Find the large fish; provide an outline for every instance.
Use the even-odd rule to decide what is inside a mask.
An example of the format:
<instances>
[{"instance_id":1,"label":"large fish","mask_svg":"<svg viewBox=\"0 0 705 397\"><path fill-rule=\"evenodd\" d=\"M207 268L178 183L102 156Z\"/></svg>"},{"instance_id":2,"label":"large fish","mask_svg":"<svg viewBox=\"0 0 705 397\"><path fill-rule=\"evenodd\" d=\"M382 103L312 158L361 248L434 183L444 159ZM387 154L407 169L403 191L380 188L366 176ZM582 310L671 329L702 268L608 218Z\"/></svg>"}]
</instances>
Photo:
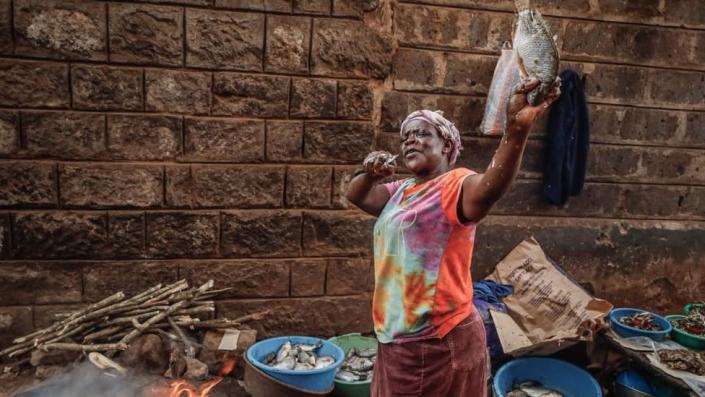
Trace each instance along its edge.
<instances>
[{"instance_id":1,"label":"large fish","mask_svg":"<svg viewBox=\"0 0 705 397\"><path fill-rule=\"evenodd\" d=\"M561 83L558 77L559 54L554 37L548 25L538 10L530 9L530 0L514 0L518 13L513 45L518 57L519 67L522 75L531 79L534 78L540 81L539 85L527 94L527 100L533 106L542 102L554 86Z\"/></svg>"}]
</instances>

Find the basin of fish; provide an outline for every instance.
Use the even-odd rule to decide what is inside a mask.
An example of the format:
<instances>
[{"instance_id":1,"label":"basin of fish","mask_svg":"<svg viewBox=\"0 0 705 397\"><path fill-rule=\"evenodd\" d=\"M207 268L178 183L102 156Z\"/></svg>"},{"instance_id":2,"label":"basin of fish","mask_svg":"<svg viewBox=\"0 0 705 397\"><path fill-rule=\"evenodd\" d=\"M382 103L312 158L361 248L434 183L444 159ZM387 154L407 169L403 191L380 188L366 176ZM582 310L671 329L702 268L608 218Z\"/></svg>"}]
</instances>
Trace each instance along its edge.
<instances>
[{"instance_id":1,"label":"basin of fish","mask_svg":"<svg viewBox=\"0 0 705 397\"><path fill-rule=\"evenodd\" d=\"M364 382L372 379L373 368L376 361L376 349L357 349L353 347L347 353L343 363L335 375L335 379L350 382Z\"/></svg>"},{"instance_id":2,"label":"basin of fish","mask_svg":"<svg viewBox=\"0 0 705 397\"><path fill-rule=\"evenodd\" d=\"M322 342L317 344L293 344L287 340L276 352L273 352L264 357L263 363L273 368L301 371L325 368L335 363L335 358L331 356L321 356L316 352L323 346Z\"/></svg>"},{"instance_id":3,"label":"basin of fish","mask_svg":"<svg viewBox=\"0 0 705 397\"><path fill-rule=\"evenodd\" d=\"M544 387L537 382L523 382L514 386L505 397L565 397L564 394L552 389Z\"/></svg>"}]
</instances>

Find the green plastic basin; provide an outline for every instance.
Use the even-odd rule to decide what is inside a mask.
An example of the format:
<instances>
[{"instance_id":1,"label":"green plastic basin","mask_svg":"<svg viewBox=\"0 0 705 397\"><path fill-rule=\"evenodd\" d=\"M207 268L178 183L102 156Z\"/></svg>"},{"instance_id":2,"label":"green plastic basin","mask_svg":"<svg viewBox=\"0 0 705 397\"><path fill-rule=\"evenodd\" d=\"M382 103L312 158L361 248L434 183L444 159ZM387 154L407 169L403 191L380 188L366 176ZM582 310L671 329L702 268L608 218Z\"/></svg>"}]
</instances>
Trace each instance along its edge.
<instances>
[{"instance_id":1,"label":"green plastic basin","mask_svg":"<svg viewBox=\"0 0 705 397\"><path fill-rule=\"evenodd\" d=\"M334 383L335 385L331 396L338 397L370 397L371 380L355 382L351 382L335 379ZM376 338L365 337L357 333L354 333L330 338L329 340L340 347L346 354L353 346L357 349L376 349L378 344Z\"/></svg>"},{"instance_id":2,"label":"green plastic basin","mask_svg":"<svg viewBox=\"0 0 705 397\"><path fill-rule=\"evenodd\" d=\"M673 326L671 333L671 339L686 347L696 350L705 350L705 337L690 334ZM670 315L665 317L669 322L673 320L686 317L687 316L681 315Z\"/></svg>"}]
</instances>

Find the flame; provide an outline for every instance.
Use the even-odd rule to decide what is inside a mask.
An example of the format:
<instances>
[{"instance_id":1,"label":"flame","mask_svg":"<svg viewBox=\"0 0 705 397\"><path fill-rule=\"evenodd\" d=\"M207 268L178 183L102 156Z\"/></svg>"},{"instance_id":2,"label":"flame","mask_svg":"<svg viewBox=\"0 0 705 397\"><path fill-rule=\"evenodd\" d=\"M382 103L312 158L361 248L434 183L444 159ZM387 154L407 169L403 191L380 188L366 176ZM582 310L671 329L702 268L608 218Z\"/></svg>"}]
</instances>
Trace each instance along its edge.
<instances>
[{"instance_id":1,"label":"flame","mask_svg":"<svg viewBox=\"0 0 705 397\"><path fill-rule=\"evenodd\" d=\"M171 383L168 397L207 397L210 390L223 380L222 378L218 377L201 385L200 387L196 388L186 380L178 380Z\"/></svg>"},{"instance_id":2,"label":"flame","mask_svg":"<svg viewBox=\"0 0 705 397\"><path fill-rule=\"evenodd\" d=\"M223 365L220 371L219 376L223 377L226 376L234 369L236 361L234 357L228 357L228 353L224 353L222 361L223 361Z\"/></svg>"}]
</instances>

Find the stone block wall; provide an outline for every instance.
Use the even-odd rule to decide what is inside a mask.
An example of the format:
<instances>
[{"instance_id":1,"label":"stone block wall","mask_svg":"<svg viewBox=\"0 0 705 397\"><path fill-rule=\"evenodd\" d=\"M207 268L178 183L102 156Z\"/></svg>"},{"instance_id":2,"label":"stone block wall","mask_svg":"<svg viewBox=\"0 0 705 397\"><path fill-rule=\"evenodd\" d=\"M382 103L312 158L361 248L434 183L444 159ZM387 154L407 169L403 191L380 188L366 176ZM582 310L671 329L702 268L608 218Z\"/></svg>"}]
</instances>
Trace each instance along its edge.
<instances>
[{"instance_id":1,"label":"stone block wall","mask_svg":"<svg viewBox=\"0 0 705 397\"><path fill-rule=\"evenodd\" d=\"M234 287L217 304L220 316L232 316L267 307L274 311L259 327L262 336L286 333L325 335L371 330L370 303L372 276L370 237L374 220L351 207L340 195L353 170L371 149L399 150L396 132L405 114L420 107L441 108L461 128L465 148L459 164L482 172L499 141L476 133L500 44L511 36L512 0L153 0L137 1L61 0L0 0L0 346L16 335L53 322L54 314L123 290L130 294L157 283L186 278L194 284L212 277L218 287ZM592 124L591 158L585 191L560 209L549 205L540 197L545 132L539 124L531 138L518 181L479 229L472 272L480 279L518 242L532 234L580 281L591 284L597 294L621 305L636 305L669 312L705 293L705 156L705 9L699 0L626 2L613 0L536 1L558 34L564 66L586 73Z\"/></svg>"}]
</instances>

